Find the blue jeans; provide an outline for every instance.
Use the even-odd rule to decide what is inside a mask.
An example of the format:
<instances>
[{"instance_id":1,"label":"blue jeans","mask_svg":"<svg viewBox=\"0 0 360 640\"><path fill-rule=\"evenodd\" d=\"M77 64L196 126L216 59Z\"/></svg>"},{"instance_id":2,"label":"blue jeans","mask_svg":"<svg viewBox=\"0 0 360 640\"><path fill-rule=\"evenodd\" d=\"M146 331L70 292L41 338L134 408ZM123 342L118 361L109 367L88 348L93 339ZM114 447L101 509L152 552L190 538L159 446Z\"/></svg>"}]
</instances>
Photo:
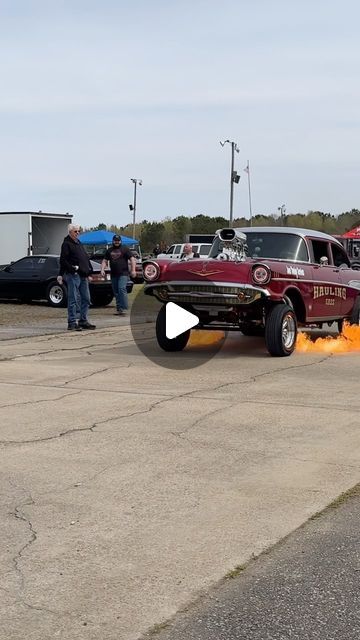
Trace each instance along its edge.
<instances>
[{"instance_id":1,"label":"blue jeans","mask_svg":"<svg viewBox=\"0 0 360 640\"><path fill-rule=\"evenodd\" d=\"M128 298L126 286L128 281L128 275L122 275L120 276L112 276L111 278L112 286L116 301L116 306L118 311L123 310L128 310Z\"/></svg>"},{"instance_id":2,"label":"blue jeans","mask_svg":"<svg viewBox=\"0 0 360 640\"><path fill-rule=\"evenodd\" d=\"M67 285L68 309L68 325L74 325L77 321L77 315L79 312L80 318L80 322L87 322L87 315L90 304L90 297L89 286L87 278L80 277L78 274L65 274L64 278Z\"/></svg>"}]
</instances>

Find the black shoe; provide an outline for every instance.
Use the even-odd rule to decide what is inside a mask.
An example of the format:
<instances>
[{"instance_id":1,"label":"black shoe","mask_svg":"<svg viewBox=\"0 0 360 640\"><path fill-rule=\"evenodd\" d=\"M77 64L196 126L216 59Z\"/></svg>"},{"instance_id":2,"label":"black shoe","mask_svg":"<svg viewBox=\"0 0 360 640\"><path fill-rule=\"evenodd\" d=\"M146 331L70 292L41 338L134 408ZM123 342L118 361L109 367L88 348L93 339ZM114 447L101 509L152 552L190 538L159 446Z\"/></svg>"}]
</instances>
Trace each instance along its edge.
<instances>
[{"instance_id":1,"label":"black shoe","mask_svg":"<svg viewBox=\"0 0 360 640\"><path fill-rule=\"evenodd\" d=\"M79 321L79 324L80 330L84 329L84 330L88 329L88 330L92 329L96 329L96 325L89 323L91 322L85 321Z\"/></svg>"},{"instance_id":2,"label":"black shoe","mask_svg":"<svg viewBox=\"0 0 360 640\"><path fill-rule=\"evenodd\" d=\"M83 329L77 324L68 324L68 330L71 331L80 331Z\"/></svg>"}]
</instances>

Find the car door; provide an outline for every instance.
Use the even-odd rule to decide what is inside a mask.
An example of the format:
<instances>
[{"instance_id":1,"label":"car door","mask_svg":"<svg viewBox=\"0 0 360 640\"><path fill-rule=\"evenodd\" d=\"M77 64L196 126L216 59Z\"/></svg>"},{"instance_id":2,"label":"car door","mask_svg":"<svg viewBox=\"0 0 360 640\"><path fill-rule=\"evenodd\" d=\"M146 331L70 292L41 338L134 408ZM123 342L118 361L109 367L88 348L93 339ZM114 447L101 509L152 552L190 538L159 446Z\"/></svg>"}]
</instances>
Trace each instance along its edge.
<instances>
[{"instance_id":1,"label":"car door","mask_svg":"<svg viewBox=\"0 0 360 640\"><path fill-rule=\"evenodd\" d=\"M314 321L319 320L333 319L341 316L342 290L340 276L340 268L333 264L333 257L331 251L330 244L326 239L312 238L310 241L310 250L312 262L313 280L313 293L312 308L309 319Z\"/></svg>"},{"instance_id":2,"label":"car door","mask_svg":"<svg viewBox=\"0 0 360 640\"><path fill-rule=\"evenodd\" d=\"M330 247L334 265L339 269L339 274L341 289L341 314L343 317L351 315L351 313L354 303L354 298L356 295L348 289L347 285L354 279L354 273L351 268L349 258L344 248L336 243L331 243ZM359 281L360 279L360 273L359 275Z\"/></svg>"},{"instance_id":3,"label":"car door","mask_svg":"<svg viewBox=\"0 0 360 640\"><path fill-rule=\"evenodd\" d=\"M5 268L6 277L2 281L2 285L1 289L3 293L4 297L24 299L33 299L36 289L36 284L39 278L39 269L36 258L31 256L18 260Z\"/></svg>"},{"instance_id":4,"label":"car door","mask_svg":"<svg viewBox=\"0 0 360 640\"><path fill-rule=\"evenodd\" d=\"M14 290L13 283L14 278L13 273L13 265L8 265L3 268L5 269L0 270L0 298L7 298L16 297L15 288ZM14 291L14 295L10 294Z\"/></svg>"},{"instance_id":5,"label":"car door","mask_svg":"<svg viewBox=\"0 0 360 640\"><path fill-rule=\"evenodd\" d=\"M176 244L174 248L173 255L172 257L175 259L180 259L181 255L182 255L183 247L185 245L180 244Z\"/></svg>"},{"instance_id":6,"label":"car door","mask_svg":"<svg viewBox=\"0 0 360 640\"><path fill-rule=\"evenodd\" d=\"M167 258L172 258L174 254L175 249L175 245L173 243L164 254ZM162 253L161 255L163 255Z\"/></svg>"}]
</instances>

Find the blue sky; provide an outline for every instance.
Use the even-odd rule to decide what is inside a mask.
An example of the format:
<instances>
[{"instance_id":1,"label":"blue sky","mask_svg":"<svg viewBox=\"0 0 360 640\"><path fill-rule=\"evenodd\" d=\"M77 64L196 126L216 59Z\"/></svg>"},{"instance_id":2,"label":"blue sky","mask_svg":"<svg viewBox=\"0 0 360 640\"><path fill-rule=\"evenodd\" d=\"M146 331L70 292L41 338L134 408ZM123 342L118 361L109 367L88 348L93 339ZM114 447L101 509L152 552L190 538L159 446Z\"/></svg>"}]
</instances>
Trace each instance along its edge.
<instances>
[{"instance_id":1,"label":"blue sky","mask_svg":"<svg viewBox=\"0 0 360 640\"><path fill-rule=\"evenodd\" d=\"M104 0L0 0L0 136L2 153L0 159L0 211L35 210L72 213L76 221L86 227L101 222L123 225L132 221L128 206L134 196L130 177L141 177L144 185L138 189L137 219L157 220L182 214L229 215L230 146L220 147L219 140L235 140L241 152L234 158L242 180L235 186L234 217L249 215L246 163L250 160L253 213L274 214L283 203L290 214L316 209L336 214L360 206L359 177L360 164L359 1L307 0L247 0L116 1Z\"/></svg>"}]
</instances>

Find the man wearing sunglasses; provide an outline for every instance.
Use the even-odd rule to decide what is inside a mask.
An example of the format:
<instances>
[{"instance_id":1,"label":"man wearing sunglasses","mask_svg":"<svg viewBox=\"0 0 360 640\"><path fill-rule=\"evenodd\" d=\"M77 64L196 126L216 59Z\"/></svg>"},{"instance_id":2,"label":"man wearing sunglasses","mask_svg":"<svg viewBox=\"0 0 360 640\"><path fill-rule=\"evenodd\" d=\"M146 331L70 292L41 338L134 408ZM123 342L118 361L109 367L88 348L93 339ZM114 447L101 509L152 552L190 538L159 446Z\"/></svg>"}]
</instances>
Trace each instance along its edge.
<instances>
[{"instance_id":1,"label":"man wearing sunglasses","mask_svg":"<svg viewBox=\"0 0 360 640\"><path fill-rule=\"evenodd\" d=\"M61 247L60 260L60 272L58 278L59 284L63 284L63 279L67 286L68 320L68 330L77 331L85 329L96 329L96 326L88 321L88 311L90 304L90 297L88 280L93 270L89 259L84 247L79 240L80 226L73 224L68 224L68 236L65 237ZM77 313L79 309L80 315L79 321L77 321Z\"/></svg>"}]
</instances>

